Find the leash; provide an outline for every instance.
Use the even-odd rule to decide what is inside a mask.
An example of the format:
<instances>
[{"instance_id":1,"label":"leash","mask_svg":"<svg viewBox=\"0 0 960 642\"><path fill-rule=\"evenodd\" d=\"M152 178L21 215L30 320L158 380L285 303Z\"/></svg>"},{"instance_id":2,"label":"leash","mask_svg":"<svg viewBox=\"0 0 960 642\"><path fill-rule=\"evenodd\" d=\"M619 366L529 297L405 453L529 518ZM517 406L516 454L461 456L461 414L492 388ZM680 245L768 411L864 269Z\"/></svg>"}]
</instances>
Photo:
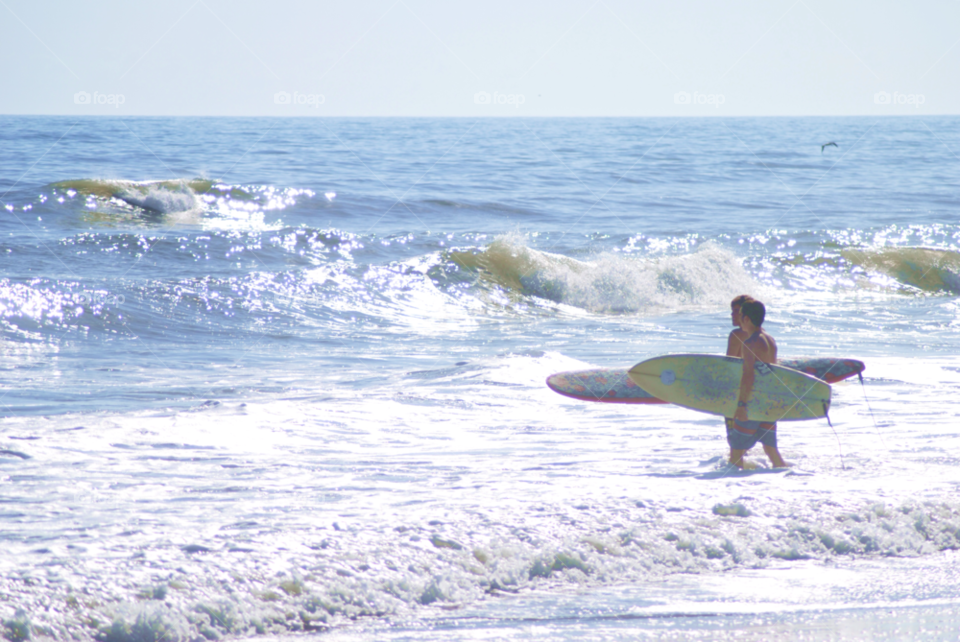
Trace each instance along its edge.
<instances>
[{"instance_id":1,"label":"leash","mask_svg":"<svg viewBox=\"0 0 960 642\"><path fill-rule=\"evenodd\" d=\"M838 449L840 456L842 469L846 471L842 450L842 445L840 440L838 434L832 424L832 422L829 417L827 403L822 401L823 412L824 410L824 415L828 422L828 424L833 432L838 443Z\"/></svg>"},{"instance_id":2,"label":"leash","mask_svg":"<svg viewBox=\"0 0 960 642\"><path fill-rule=\"evenodd\" d=\"M866 404L877 433L881 441L881 443L886 450L886 445L884 441L878 425L866 394L864 379L861 372L857 372L860 381Z\"/></svg>"}]
</instances>

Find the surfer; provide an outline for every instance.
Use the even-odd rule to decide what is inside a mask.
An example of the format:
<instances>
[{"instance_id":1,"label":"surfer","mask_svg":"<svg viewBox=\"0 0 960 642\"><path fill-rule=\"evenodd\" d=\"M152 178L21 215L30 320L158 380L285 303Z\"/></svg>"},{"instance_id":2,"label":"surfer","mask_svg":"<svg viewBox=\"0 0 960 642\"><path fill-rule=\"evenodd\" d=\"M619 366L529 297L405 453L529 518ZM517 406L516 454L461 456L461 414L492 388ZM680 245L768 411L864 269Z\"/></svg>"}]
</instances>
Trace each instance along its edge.
<instances>
[{"instance_id":1,"label":"surfer","mask_svg":"<svg viewBox=\"0 0 960 642\"><path fill-rule=\"evenodd\" d=\"M741 308L742 304L753 299L750 295L742 294L735 297L730 303L731 309L731 318L734 328L729 335L726 356L733 357L741 357L741 351L743 343L748 336L745 330L743 330L741 320ZM726 417L725 422L727 431L733 430L733 418Z\"/></svg>"},{"instance_id":2,"label":"surfer","mask_svg":"<svg viewBox=\"0 0 960 642\"><path fill-rule=\"evenodd\" d=\"M740 326L747 337L742 343L740 353L743 360L743 368L738 399L738 407L734 417L733 426L727 428L727 439L730 446L730 463L743 468L743 454L758 442L762 444L765 453L775 468L787 467L777 448L776 424L749 420L749 404L756 372L764 373L767 364L777 364L777 346L775 340L761 328L765 317L765 306L759 301L751 299L740 304Z\"/></svg>"},{"instance_id":3,"label":"surfer","mask_svg":"<svg viewBox=\"0 0 960 642\"><path fill-rule=\"evenodd\" d=\"M732 324L736 327L729 333L726 356L741 357L741 350L744 340L748 337L747 333L743 330L741 320L741 307L744 302L754 300L750 295L742 294L734 298L730 303L731 309L731 316Z\"/></svg>"}]
</instances>

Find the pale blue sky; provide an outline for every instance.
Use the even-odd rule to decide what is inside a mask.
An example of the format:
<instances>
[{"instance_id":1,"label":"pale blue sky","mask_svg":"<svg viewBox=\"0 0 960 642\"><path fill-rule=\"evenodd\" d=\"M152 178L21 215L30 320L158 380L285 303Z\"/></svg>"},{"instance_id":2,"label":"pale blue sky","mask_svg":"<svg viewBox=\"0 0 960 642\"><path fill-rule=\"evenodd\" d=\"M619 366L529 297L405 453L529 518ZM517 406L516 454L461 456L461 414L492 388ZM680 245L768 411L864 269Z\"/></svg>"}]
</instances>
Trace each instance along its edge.
<instances>
[{"instance_id":1,"label":"pale blue sky","mask_svg":"<svg viewBox=\"0 0 960 642\"><path fill-rule=\"evenodd\" d=\"M0 0L0 114L433 116L598 116L959 114L960 105L960 3L812 0L681 1L587 0L522 1L356 0L336 2L224 0L101 0L83 1Z\"/></svg>"}]
</instances>

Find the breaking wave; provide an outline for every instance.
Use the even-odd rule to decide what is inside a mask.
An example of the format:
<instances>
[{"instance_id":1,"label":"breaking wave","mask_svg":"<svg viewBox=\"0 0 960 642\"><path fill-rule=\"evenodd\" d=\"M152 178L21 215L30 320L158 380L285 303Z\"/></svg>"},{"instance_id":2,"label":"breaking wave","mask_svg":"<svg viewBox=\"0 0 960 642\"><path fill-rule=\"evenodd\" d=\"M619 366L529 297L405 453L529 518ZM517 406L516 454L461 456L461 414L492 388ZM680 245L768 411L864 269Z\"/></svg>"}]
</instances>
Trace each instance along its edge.
<instances>
[{"instance_id":1,"label":"breaking wave","mask_svg":"<svg viewBox=\"0 0 960 642\"><path fill-rule=\"evenodd\" d=\"M842 251L843 257L852 263L870 272L876 272L896 280L899 284L932 293L944 292L954 294L960 293L960 252L938 249L918 247L891 247L879 249L851 249Z\"/></svg>"},{"instance_id":2,"label":"breaking wave","mask_svg":"<svg viewBox=\"0 0 960 642\"><path fill-rule=\"evenodd\" d=\"M604 252L588 262L530 248L520 235L503 235L480 251L453 251L449 258L463 269L478 271L481 279L515 293L533 296L595 312L616 313L649 312L703 306L724 305L734 296L745 291L757 291L758 285L744 270L736 256L714 244L707 243L691 253L653 258L641 258L614 252Z\"/></svg>"}]
</instances>

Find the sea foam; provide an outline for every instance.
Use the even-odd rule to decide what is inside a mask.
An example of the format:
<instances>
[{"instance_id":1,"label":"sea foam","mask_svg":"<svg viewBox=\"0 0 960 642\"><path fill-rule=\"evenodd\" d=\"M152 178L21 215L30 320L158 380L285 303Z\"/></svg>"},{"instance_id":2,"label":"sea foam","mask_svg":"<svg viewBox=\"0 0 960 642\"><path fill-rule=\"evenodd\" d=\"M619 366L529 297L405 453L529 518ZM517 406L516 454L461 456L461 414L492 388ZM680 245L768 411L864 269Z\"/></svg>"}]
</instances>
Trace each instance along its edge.
<instances>
[{"instance_id":1,"label":"sea foam","mask_svg":"<svg viewBox=\"0 0 960 642\"><path fill-rule=\"evenodd\" d=\"M723 305L739 293L758 290L758 284L744 271L737 256L709 242L689 253L654 257L634 257L612 252L601 253L588 262L531 248L521 235L502 235L480 252L454 252L451 259L462 267L480 270L483 278L511 291L577 307L593 312L620 313L652 313L692 307Z\"/></svg>"},{"instance_id":2,"label":"sea foam","mask_svg":"<svg viewBox=\"0 0 960 642\"><path fill-rule=\"evenodd\" d=\"M124 189L117 192L116 196L129 204L161 214L171 214L191 211L200 208L200 202L193 190L185 183L181 182L173 186L158 184L151 184Z\"/></svg>"}]
</instances>

